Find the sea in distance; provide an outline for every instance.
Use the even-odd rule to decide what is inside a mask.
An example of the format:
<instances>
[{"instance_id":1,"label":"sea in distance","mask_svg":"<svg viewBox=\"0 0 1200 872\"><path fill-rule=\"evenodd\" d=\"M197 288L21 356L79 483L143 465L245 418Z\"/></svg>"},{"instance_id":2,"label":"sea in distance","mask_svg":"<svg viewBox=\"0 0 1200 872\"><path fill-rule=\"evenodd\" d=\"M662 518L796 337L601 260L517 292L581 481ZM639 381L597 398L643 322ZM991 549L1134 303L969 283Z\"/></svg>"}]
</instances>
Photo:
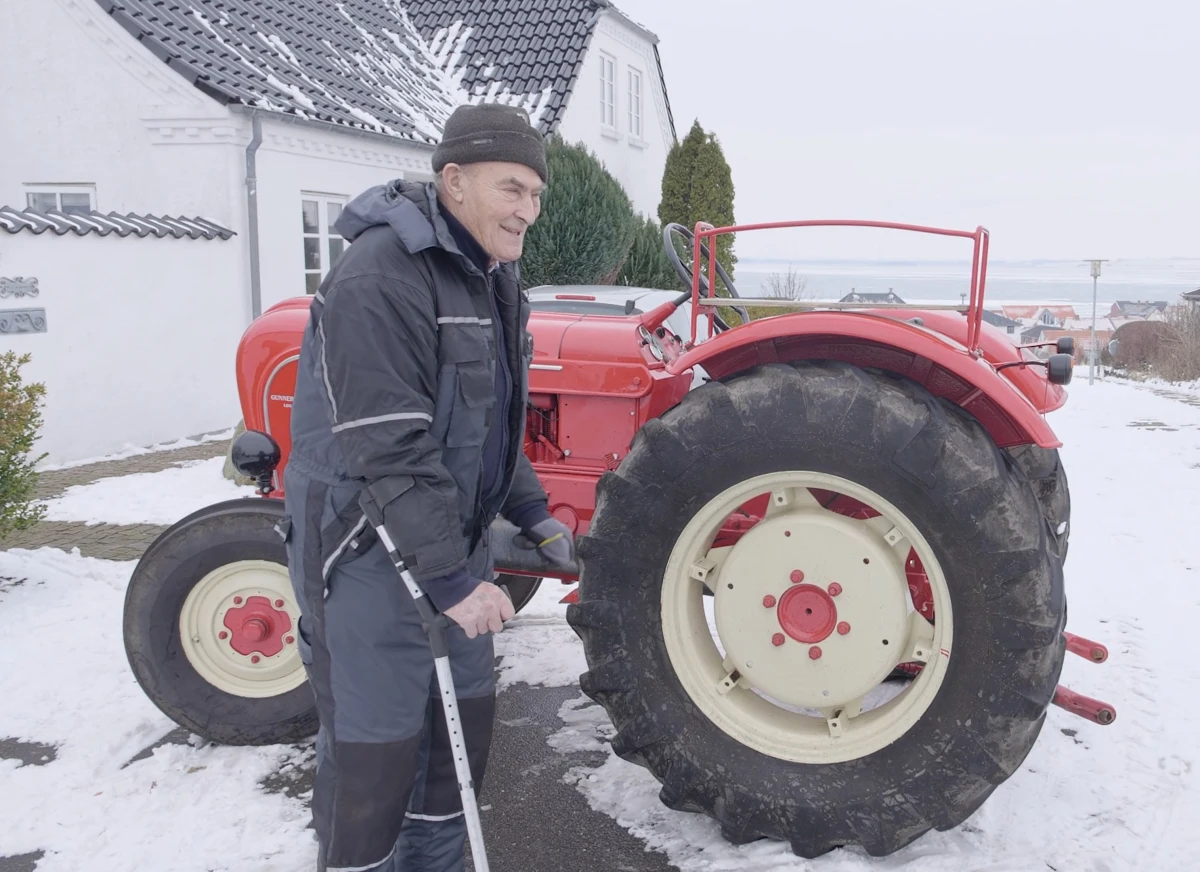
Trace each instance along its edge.
<instances>
[{"instance_id":1,"label":"sea in distance","mask_svg":"<svg viewBox=\"0 0 1200 872\"><path fill-rule=\"evenodd\" d=\"M771 273L784 274L789 270L805 282L806 298L820 300L837 300L852 292L885 293L890 290L908 303L958 303L970 288L970 261L871 261L752 259L738 259L733 282L740 296L770 296L765 289ZM1090 263L1071 260L1011 261L990 260L985 283L985 305L989 307L1012 304L1071 304L1082 318L1090 315L1093 290ZM1173 258L1169 259L1112 260L1103 264L1096 286L1097 311L1102 317L1115 301L1163 301L1177 305L1181 293L1200 288L1200 258Z\"/></svg>"}]
</instances>

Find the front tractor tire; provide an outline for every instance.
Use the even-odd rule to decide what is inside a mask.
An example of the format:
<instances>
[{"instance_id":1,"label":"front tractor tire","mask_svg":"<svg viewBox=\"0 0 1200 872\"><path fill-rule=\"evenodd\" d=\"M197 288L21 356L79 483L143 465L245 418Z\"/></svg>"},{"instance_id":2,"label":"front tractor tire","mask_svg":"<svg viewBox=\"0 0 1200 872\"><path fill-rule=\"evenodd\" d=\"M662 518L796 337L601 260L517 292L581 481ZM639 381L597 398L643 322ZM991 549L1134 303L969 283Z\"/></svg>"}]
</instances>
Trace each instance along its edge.
<instances>
[{"instance_id":1,"label":"front tractor tire","mask_svg":"<svg viewBox=\"0 0 1200 872\"><path fill-rule=\"evenodd\" d=\"M1034 486L1010 455L998 449L975 420L911 382L840 363L802 362L762 366L707 384L640 430L619 470L602 477L590 530L580 541L579 601L568 609L568 621L582 639L588 665L580 687L605 709L616 729L613 751L655 774L665 806L709 815L735 845L767 837L789 842L794 853L811 859L839 846L858 845L874 856L895 852L931 829L948 830L961 824L1020 766L1040 732L1063 663L1065 608L1061 556ZM762 519L732 545L714 540L726 518L757 496L767 507ZM913 604L913 573L921 573L931 597L924 613ZM906 683L894 680L901 663L916 676Z\"/></svg>"},{"instance_id":2,"label":"front tractor tire","mask_svg":"<svg viewBox=\"0 0 1200 872\"><path fill-rule=\"evenodd\" d=\"M283 516L282 499L247 498L215 504L183 518L153 542L136 565L125 596L124 639L128 661L143 692L170 719L211 742L230 745L263 745L297 741L316 733L318 722L315 704L300 655L299 610L289 581L285 543L275 527Z\"/></svg>"}]
</instances>

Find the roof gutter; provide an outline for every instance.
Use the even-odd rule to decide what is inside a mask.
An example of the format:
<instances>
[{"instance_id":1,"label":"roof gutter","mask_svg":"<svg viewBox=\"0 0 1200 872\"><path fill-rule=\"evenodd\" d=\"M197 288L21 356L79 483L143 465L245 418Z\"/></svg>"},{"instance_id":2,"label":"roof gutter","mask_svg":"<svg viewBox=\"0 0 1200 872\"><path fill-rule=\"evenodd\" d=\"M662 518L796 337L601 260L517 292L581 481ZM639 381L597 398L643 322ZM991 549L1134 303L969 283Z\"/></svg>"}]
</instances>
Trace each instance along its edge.
<instances>
[{"instance_id":1,"label":"roof gutter","mask_svg":"<svg viewBox=\"0 0 1200 872\"><path fill-rule=\"evenodd\" d=\"M261 284L258 221L258 201L256 153L262 142L262 132L261 119L257 113L251 113L252 137L246 151L245 161L248 221L248 236L250 251L250 274L252 319L257 319L261 314Z\"/></svg>"},{"instance_id":2,"label":"roof gutter","mask_svg":"<svg viewBox=\"0 0 1200 872\"><path fill-rule=\"evenodd\" d=\"M226 108L237 114L268 117L272 121L323 130L345 136L349 136L386 143L394 147L401 146L428 151L431 156L436 146L434 143L408 139L393 135L313 118L302 118L291 113L270 111L230 101Z\"/></svg>"}]
</instances>

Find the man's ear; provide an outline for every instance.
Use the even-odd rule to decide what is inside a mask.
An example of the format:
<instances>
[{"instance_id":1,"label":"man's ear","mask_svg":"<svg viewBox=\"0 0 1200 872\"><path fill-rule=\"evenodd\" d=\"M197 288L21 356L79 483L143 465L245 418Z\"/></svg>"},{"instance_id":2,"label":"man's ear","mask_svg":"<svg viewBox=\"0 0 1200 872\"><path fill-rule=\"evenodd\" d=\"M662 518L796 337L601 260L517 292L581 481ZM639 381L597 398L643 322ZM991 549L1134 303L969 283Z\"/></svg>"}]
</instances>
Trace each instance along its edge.
<instances>
[{"instance_id":1,"label":"man's ear","mask_svg":"<svg viewBox=\"0 0 1200 872\"><path fill-rule=\"evenodd\" d=\"M465 198L465 172L463 167L454 163L449 163L444 166L442 171L443 189L447 195L455 202L461 204Z\"/></svg>"}]
</instances>

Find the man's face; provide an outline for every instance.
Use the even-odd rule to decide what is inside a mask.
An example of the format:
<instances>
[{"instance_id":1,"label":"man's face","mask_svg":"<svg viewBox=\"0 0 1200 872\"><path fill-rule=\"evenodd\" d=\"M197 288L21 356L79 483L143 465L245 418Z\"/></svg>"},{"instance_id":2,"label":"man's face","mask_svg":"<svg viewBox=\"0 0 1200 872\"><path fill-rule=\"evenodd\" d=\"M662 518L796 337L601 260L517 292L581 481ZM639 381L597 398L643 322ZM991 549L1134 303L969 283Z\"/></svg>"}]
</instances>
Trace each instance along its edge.
<instances>
[{"instance_id":1,"label":"man's face","mask_svg":"<svg viewBox=\"0 0 1200 872\"><path fill-rule=\"evenodd\" d=\"M501 162L482 162L461 167L452 164L443 169L444 196L454 200L459 219L492 258L499 262L511 262L521 258L526 229L535 222L540 212L543 184L539 175L524 164Z\"/></svg>"}]
</instances>

